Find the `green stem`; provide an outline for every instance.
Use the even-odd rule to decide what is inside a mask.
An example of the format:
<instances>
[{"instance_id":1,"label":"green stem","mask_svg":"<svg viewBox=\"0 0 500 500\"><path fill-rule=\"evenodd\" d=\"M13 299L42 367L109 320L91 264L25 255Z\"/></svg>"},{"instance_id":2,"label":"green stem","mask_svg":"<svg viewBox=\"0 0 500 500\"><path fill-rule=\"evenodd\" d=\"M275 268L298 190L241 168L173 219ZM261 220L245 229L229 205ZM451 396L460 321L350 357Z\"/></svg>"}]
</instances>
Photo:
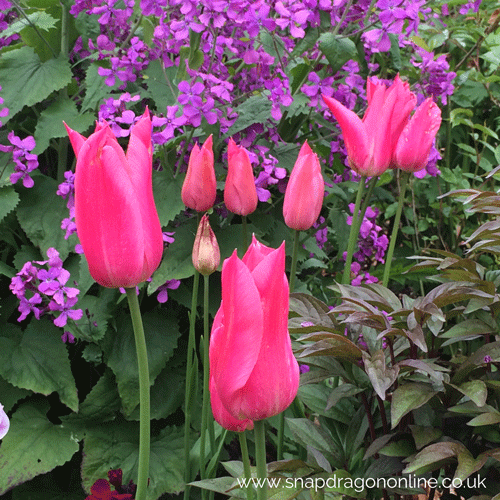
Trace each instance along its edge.
<instances>
[{"instance_id":1,"label":"green stem","mask_svg":"<svg viewBox=\"0 0 500 500\"><path fill-rule=\"evenodd\" d=\"M251 482L252 475L251 474L251 468L248 450L246 436L246 431L238 433L238 434L243 464L245 477L248 482L247 491L247 500L253 500L254 496L253 494L253 490Z\"/></svg>"},{"instance_id":2,"label":"green stem","mask_svg":"<svg viewBox=\"0 0 500 500\"><path fill-rule=\"evenodd\" d=\"M184 492L184 500L189 500L189 492L190 488L187 484L191 481L190 468L190 432L192 405L192 393L193 367L195 354L195 330L196 312L198 299L199 277L199 273L195 270L193 285L189 335L187 353L186 381L185 394L185 421L184 442L185 464L185 480L186 484Z\"/></svg>"},{"instance_id":3,"label":"green stem","mask_svg":"<svg viewBox=\"0 0 500 500\"><path fill-rule=\"evenodd\" d=\"M255 444L257 477L260 481L261 487L257 487L257 500L267 500L267 484L264 483L267 476L266 450L265 447L265 420L254 421Z\"/></svg>"},{"instance_id":4,"label":"green stem","mask_svg":"<svg viewBox=\"0 0 500 500\"><path fill-rule=\"evenodd\" d=\"M149 471L150 441L150 386L147 350L143 326L140 309L135 287L126 289L126 293L131 314L134 333L137 356L139 377L140 419L139 455L136 500L145 500L148 481Z\"/></svg>"},{"instance_id":5,"label":"green stem","mask_svg":"<svg viewBox=\"0 0 500 500\"><path fill-rule=\"evenodd\" d=\"M352 220L348 243L346 260L343 274L342 285L350 284L351 280L351 267L354 250L357 242L362 218L358 217L366 178L362 177L359 182L358 188Z\"/></svg>"},{"instance_id":6,"label":"green stem","mask_svg":"<svg viewBox=\"0 0 500 500\"><path fill-rule=\"evenodd\" d=\"M200 474L202 479L206 478L205 464L206 456L205 450L207 429L209 424L209 412L210 408L209 403L209 314L208 310L209 288L209 276L204 274L204 324L203 347L203 395L202 418L200 444ZM213 447L211 451L213 454Z\"/></svg>"},{"instance_id":7,"label":"green stem","mask_svg":"<svg viewBox=\"0 0 500 500\"><path fill-rule=\"evenodd\" d=\"M401 178L399 199L392 232L391 234L389 247L388 251L386 255L386 261L384 269L383 282L383 286L387 287L389 279L392 260L397 237L402 211L406 188L411 174L412 173L401 171Z\"/></svg>"},{"instance_id":8,"label":"green stem","mask_svg":"<svg viewBox=\"0 0 500 500\"><path fill-rule=\"evenodd\" d=\"M248 235L247 218L246 216L242 216L242 229L243 249L243 253L245 253L248 248Z\"/></svg>"},{"instance_id":9,"label":"green stem","mask_svg":"<svg viewBox=\"0 0 500 500\"><path fill-rule=\"evenodd\" d=\"M289 286L290 293L294 292L296 273L298 256L299 242L299 231L294 229L294 236L293 247L291 267L290 271Z\"/></svg>"}]
</instances>

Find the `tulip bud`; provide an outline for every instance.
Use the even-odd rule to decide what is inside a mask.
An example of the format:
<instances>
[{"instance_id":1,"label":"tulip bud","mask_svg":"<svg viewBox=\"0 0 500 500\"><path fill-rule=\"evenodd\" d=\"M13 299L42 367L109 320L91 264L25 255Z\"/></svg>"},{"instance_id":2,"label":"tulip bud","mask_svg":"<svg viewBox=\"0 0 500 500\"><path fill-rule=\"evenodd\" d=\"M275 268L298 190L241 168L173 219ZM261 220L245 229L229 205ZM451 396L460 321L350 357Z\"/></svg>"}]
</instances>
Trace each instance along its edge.
<instances>
[{"instance_id":1,"label":"tulip bud","mask_svg":"<svg viewBox=\"0 0 500 500\"><path fill-rule=\"evenodd\" d=\"M217 269L220 263L220 253L218 243L214 233L209 223L209 219L207 214L204 214L198 227L193 248L192 259L195 269L203 275L210 275Z\"/></svg>"},{"instance_id":2,"label":"tulip bud","mask_svg":"<svg viewBox=\"0 0 500 500\"><path fill-rule=\"evenodd\" d=\"M248 154L245 148L237 146L231 137L228 146L228 170L224 192L224 201L229 211L238 215L245 216L255 211L257 206L258 200L253 171Z\"/></svg>"},{"instance_id":3,"label":"tulip bud","mask_svg":"<svg viewBox=\"0 0 500 500\"><path fill-rule=\"evenodd\" d=\"M286 189L283 208L284 219L287 226L293 229L300 230L308 230L317 220L322 207L324 196L324 181L322 176L321 169L317 155L313 152L306 141L301 148L296 162L293 169Z\"/></svg>"},{"instance_id":4,"label":"tulip bud","mask_svg":"<svg viewBox=\"0 0 500 500\"><path fill-rule=\"evenodd\" d=\"M94 133L87 139L66 126L77 160L75 176L75 220L78 234L92 277L101 285L107 287L133 287L149 278L159 265L163 251L163 236L153 197L152 184L152 166L151 121L148 109L131 130L129 144L125 154L107 123L97 125Z\"/></svg>"},{"instance_id":5,"label":"tulip bud","mask_svg":"<svg viewBox=\"0 0 500 500\"><path fill-rule=\"evenodd\" d=\"M428 98L420 105L406 125L398 140L395 151L393 160L394 166L410 172L416 172L425 168L433 142L441 123L441 112L439 108L432 100L432 98Z\"/></svg>"},{"instance_id":6,"label":"tulip bud","mask_svg":"<svg viewBox=\"0 0 500 500\"><path fill-rule=\"evenodd\" d=\"M214 159L212 145L212 135L210 135L200 149L196 143L193 148L190 155L186 176L182 188L181 194L182 200L186 206L199 212L205 211L211 208L215 202L216 194L216 180L214 168Z\"/></svg>"},{"instance_id":7,"label":"tulip bud","mask_svg":"<svg viewBox=\"0 0 500 500\"><path fill-rule=\"evenodd\" d=\"M10 426L10 422L8 417L4 410L3 411L3 407L0 403L0 439L1 439L6 435L8 431Z\"/></svg>"}]
</instances>

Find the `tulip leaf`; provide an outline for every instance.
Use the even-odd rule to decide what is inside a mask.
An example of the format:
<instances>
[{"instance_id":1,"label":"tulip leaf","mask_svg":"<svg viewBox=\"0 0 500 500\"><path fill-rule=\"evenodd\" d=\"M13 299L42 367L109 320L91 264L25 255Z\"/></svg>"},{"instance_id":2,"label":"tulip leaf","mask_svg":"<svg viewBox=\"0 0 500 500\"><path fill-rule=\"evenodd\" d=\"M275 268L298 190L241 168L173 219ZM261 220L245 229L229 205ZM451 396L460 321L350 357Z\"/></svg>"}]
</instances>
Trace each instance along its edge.
<instances>
[{"instance_id":1,"label":"tulip leaf","mask_svg":"<svg viewBox=\"0 0 500 500\"><path fill-rule=\"evenodd\" d=\"M1 120L4 124L25 106L31 107L49 97L52 93L65 87L71 82L72 74L69 61L65 55L42 62L32 47L24 47L3 53L0 64L0 80L2 84L2 97L4 101L3 105L9 109L9 114Z\"/></svg>"},{"instance_id":2,"label":"tulip leaf","mask_svg":"<svg viewBox=\"0 0 500 500\"><path fill-rule=\"evenodd\" d=\"M130 318L126 317L118 323L117 331L110 332L105 340L104 351L108 366L112 369L117 379L118 389L123 405L125 415L129 416L139 403L139 383L134 334ZM180 335L177 323L171 316L167 317L163 314L157 313L150 313L142 315L148 353L150 382L151 386L172 355Z\"/></svg>"},{"instance_id":3,"label":"tulip leaf","mask_svg":"<svg viewBox=\"0 0 500 500\"><path fill-rule=\"evenodd\" d=\"M23 332L17 327L6 324L0 334L0 375L14 386L47 395L57 391L62 402L74 411L78 411L78 396L65 344L61 340L61 331L47 319L43 318L39 320L33 319Z\"/></svg>"},{"instance_id":4,"label":"tulip leaf","mask_svg":"<svg viewBox=\"0 0 500 500\"><path fill-rule=\"evenodd\" d=\"M127 484L131 480L136 481L139 447L138 437L140 432L137 423L120 422L106 423L88 430L84 441L82 471L82 482L85 490L89 491L92 484L98 479L107 478L107 472L111 469L122 469L123 475L123 484ZM151 448L149 478L149 483L146 496L146 500L156 500L165 493L174 494L183 490L184 484L183 434L182 430L175 427L165 427L159 434L151 439Z\"/></svg>"},{"instance_id":5,"label":"tulip leaf","mask_svg":"<svg viewBox=\"0 0 500 500\"><path fill-rule=\"evenodd\" d=\"M16 211L19 222L21 226L33 244L40 248L43 257L45 257L48 248L53 247L57 249L62 260L64 261L74 244L65 239L65 231L61 230L61 221L69 215L65 200L56 194L58 187L57 181L46 176L38 175L34 177L35 183L34 187L30 189L29 195L22 198L18 206Z\"/></svg>"},{"instance_id":6,"label":"tulip leaf","mask_svg":"<svg viewBox=\"0 0 500 500\"><path fill-rule=\"evenodd\" d=\"M31 402L23 405L15 412L11 419L9 433L3 438L0 450L0 495L17 485L26 482L38 475L46 473L70 460L79 448L78 440L74 437L71 429L63 425L55 425L47 419L46 414L50 406L45 402L37 404ZM39 337L43 339L43 334Z\"/></svg>"}]
</instances>

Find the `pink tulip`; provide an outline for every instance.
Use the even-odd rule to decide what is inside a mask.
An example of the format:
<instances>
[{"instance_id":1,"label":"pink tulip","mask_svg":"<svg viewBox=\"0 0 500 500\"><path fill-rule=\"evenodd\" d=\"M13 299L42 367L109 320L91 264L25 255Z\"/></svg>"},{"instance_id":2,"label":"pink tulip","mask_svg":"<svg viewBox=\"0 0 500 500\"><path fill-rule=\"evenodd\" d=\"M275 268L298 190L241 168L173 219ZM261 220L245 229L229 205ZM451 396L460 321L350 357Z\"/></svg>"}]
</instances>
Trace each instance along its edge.
<instances>
[{"instance_id":1,"label":"pink tulip","mask_svg":"<svg viewBox=\"0 0 500 500\"><path fill-rule=\"evenodd\" d=\"M285 223L288 227L298 230L308 230L316 221L320 213L322 207L324 196L324 182L319 161L317 156L311 149L306 141L301 148L296 162L291 173L289 181L285 193L283 211Z\"/></svg>"},{"instance_id":2,"label":"pink tulip","mask_svg":"<svg viewBox=\"0 0 500 500\"><path fill-rule=\"evenodd\" d=\"M351 168L363 176L375 176L381 174L390 167L397 141L416 103L416 97L409 89L409 85L401 80L398 74L389 89L384 84L367 81L367 93L368 107L362 120L353 112L333 98L323 95L323 99L339 123L342 130Z\"/></svg>"},{"instance_id":3,"label":"pink tulip","mask_svg":"<svg viewBox=\"0 0 500 500\"><path fill-rule=\"evenodd\" d=\"M210 384L212 408L216 420L230 430L242 430L252 427L252 422L270 417L283 411L290 405L297 393L299 380L299 368L291 348L291 342L287 327L289 291L288 283L285 273L285 252L284 243L276 250L260 244L254 236L251 245L241 261L235 252L224 262L222 272L222 301L213 323L210 344Z\"/></svg>"},{"instance_id":4,"label":"pink tulip","mask_svg":"<svg viewBox=\"0 0 500 500\"><path fill-rule=\"evenodd\" d=\"M9 419L7 415L3 409L3 407L0 403L0 439L2 439L7 433L9 431L10 423Z\"/></svg>"},{"instance_id":5,"label":"pink tulip","mask_svg":"<svg viewBox=\"0 0 500 500\"><path fill-rule=\"evenodd\" d=\"M107 287L133 287L150 277L161 261L163 250L162 232L153 197L152 184L152 163L151 122L148 109L132 129L126 155L106 123L98 124L94 133L87 139L66 126L77 160L75 176L75 219L79 238L93 278L101 285Z\"/></svg>"},{"instance_id":6,"label":"pink tulip","mask_svg":"<svg viewBox=\"0 0 500 500\"><path fill-rule=\"evenodd\" d=\"M416 172L425 168L433 142L441 123L441 111L437 105L433 102L432 98L428 98L418 107L414 114L407 123L400 136L395 149L394 158L393 162L395 166L409 172Z\"/></svg>"},{"instance_id":7,"label":"pink tulip","mask_svg":"<svg viewBox=\"0 0 500 500\"><path fill-rule=\"evenodd\" d=\"M181 196L185 205L190 208L200 212L208 210L213 206L216 196L216 180L214 168L214 158L212 146L212 135L210 135L200 149L196 143L193 148L190 155L186 176L182 188Z\"/></svg>"},{"instance_id":8,"label":"pink tulip","mask_svg":"<svg viewBox=\"0 0 500 500\"><path fill-rule=\"evenodd\" d=\"M255 211L257 206L258 200L253 171L248 154L245 148L237 146L233 139L231 138L228 145L228 170L224 192L224 201L229 211L238 215L245 216Z\"/></svg>"}]
</instances>

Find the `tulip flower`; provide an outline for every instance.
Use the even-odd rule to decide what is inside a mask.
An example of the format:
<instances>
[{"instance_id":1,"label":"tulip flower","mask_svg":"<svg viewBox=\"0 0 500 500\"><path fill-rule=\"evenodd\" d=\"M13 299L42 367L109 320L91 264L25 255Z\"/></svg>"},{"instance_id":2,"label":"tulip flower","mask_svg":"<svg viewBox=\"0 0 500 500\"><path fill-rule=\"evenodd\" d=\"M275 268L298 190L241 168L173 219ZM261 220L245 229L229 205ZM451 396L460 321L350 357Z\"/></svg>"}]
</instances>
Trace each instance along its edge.
<instances>
[{"instance_id":1,"label":"tulip flower","mask_svg":"<svg viewBox=\"0 0 500 500\"><path fill-rule=\"evenodd\" d=\"M153 197L152 184L152 163L151 122L148 109L132 129L126 155L107 123L98 124L94 133L87 139L66 126L77 160L75 176L75 219L78 235L89 266L89 271L95 281L106 287L133 287L149 278L158 266L162 258L163 246L162 232Z\"/></svg>"},{"instance_id":2,"label":"tulip flower","mask_svg":"<svg viewBox=\"0 0 500 500\"><path fill-rule=\"evenodd\" d=\"M228 170L224 192L224 202L229 211L238 215L245 216L255 211L257 206L258 200L253 171L248 154L245 148L237 146L233 139L231 138L228 145Z\"/></svg>"},{"instance_id":3,"label":"tulip flower","mask_svg":"<svg viewBox=\"0 0 500 500\"><path fill-rule=\"evenodd\" d=\"M401 80L398 74L392 85L387 88L384 84L367 81L367 95L368 107L362 119L335 99L324 95L323 99L339 123L343 134L348 156L350 167L362 176L378 176L390 167L397 142L416 103L416 97L409 89L409 85Z\"/></svg>"},{"instance_id":4,"label":"tulip flower","mask_svg":"<svg viewBox=\"0 0 500 500\"><path fill-rule=\"evenodd\" d=\"M394 166L409 172L416 172L425 168L433 142L441 123L441 111L437 105L433 102L432 98L428 98L418 107L414 114L407 123L400 136L395 149L393 160Z\"/></svg>"},{"instance_id":5,"label":"tulip flower","mask_svg":"<svg viewBox=\"0 0 500 500\"><path fill-rule=\"evenodd\" d=\"M3 407L0 403L0 439L1 439L6 435L8 431L10 426L10 422L8 417L4 410L3 411Z\"/></svg>"},{"instance_id":6,"label":"tulip flower","mask_svg":"<svg viewBox=\"0 0 500 500\"><path fill-rule=\"evenodd\" d=\"M276 250L259 243L254 236L252 242L242 260L238 258L236 251L224 262L222 270L222 298L221 305L214 319L210 342L210 387L212 408L215 419L222 425L231 430L243 430L252 426L252 422L270 417L283 411L290 405L297 393L299 380L299 368L291 348L291 342L287 327L288 315L289 288L285 273L285 252L284 243Z\"/></svg>"},{"instance_id":7,"label":"tulip flower","mask_svg":"<svg viewBox=\"0 0 500 500\"><path fill-rule=\"evenodd\" d=\"M208 210L213 206L216 196L216 180L214 168L214 159L212 145L212 135L210 135L200 149L196 143L193 148L190 155L186 176L182 187L181 196L183 201L186 206L200 212Z\"/></svg>"},{"instance_id":8,"label":"tulip flower","mask_svg":"<svg viewBox=\"0 0 500 500\"><path fill-rule=\"evenodd\" d=\"M291 173L289 181L285 193L283 211L285 223L288 227L298 230L308 230L317 220L322 207L324 196L324 182L319 161L317 156L311 149L306 141L301 148L296 162Z\"/></svg>"},{"instance_id":9,"label":"tulip flower","mask_svg":"<svg viewBox=\"0 0 500 500\"><path fill-rule=\"evenodd\" d=\"M210 275L217 269L220 263L220 252L217 240L209 222L208 214L204 214L199 224L196 235L192 255L192 259L195 269L203 275Z\"/></svg>"}]
</instances>

